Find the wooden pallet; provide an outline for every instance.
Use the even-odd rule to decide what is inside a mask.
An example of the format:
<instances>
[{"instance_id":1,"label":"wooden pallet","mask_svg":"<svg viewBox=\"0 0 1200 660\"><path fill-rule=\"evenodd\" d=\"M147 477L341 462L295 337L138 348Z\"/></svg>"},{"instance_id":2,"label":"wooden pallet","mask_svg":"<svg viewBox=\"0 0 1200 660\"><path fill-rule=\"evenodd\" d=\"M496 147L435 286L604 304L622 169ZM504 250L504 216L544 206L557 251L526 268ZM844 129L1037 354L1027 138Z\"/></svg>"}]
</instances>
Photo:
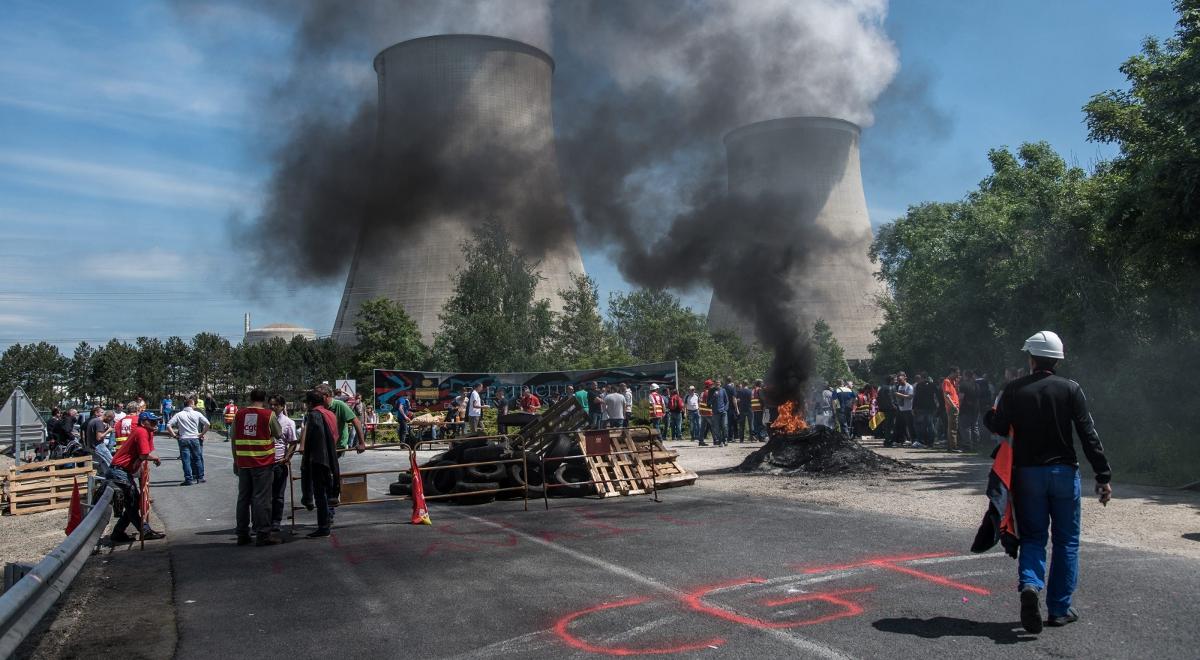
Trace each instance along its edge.
<instances>
[{"instance_id":1,"label":"wooden pallet","mask_svg":"<svg viewBox=\"0 0 1200 660\"><path fill-rule=\"evenodd\" d=\"M576 436L593 480L598 494L603 498L627 495L645 494L653 488L650 472L637 454L622 454L612 455L613 452L631 451L632 442L627 429L610 429L612 430L578 431Z\"/></svg>"},{"instance_id":2,"label":"wooden pallet","mask_svg":"<svg viewBox=\"0 0 1200 660\"><path fill-rule=\"evenodd\" d=\"M587 426L589 420L588 415L575 397L567 397L557 403L535 421L523 427L515 437L514 445L525 449L527 453L541 455L558 436L554 434L573 433Z\"/></svg>"},{"instance_id":3,"label":"wooden pallet","mask_svg":"<svg viewBox=\"0 0 1200 660\"><path fill-rule=\"evenodd\" d=\"M85 456L30 463L10 467L4 485L4 491L9 504L9 513L16 515L69 508L74 485L77 479L83 489L86 485L87 477L93 473L90 457ZM69 465L81 463L80 467L65 467Z\"/></svg>"},{"instance_id":4,"label":"wooden pallet","mask_svg":"<svg viewBox=\"0 0 1200 660\"><path fill-rule=\"evenodd\" d=\"M678 464L678 452L665 449L658 432L651 429L633 429L642 432L633 434L632 438L636 446L642 453L639 454L653 473L658 488L667 488L694 484L698 477L695 473L687 470Z\"/></svg>"}]
</instances>

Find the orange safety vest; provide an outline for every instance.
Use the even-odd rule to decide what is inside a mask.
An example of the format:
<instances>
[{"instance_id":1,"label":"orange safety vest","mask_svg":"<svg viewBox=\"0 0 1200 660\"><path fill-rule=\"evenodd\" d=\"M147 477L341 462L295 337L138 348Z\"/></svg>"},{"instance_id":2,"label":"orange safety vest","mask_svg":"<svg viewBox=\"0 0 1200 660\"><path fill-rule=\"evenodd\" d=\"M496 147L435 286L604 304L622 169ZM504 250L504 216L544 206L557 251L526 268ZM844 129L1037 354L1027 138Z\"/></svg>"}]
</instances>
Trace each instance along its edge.
<instances>
[{"instance_id":1,"label":"orange safety vest","mask_svg":"<svg viewBox=\"0 0 1200 660\"><path fill-rule=\"evenodd\" d=\"M136 419L138 416L136 413L131 415L127 415L117 422L114 430L117 449L127 440L131 433Z\"/></svg>"},{"instance_id":2,"label":"orange safety vest","mask_svg":"<svg viewBox=\"0 0 1200 660\"><path fill-rule=\"evenodd\" d=\"M236 467L244 468L271 467L274 463L274 441L271 434L270 421L273 412L263 408L251 407L238 411L234 418L231 433Z\"/></svg>"},{"instance_id":3,"label":"orange safety vest","mask_svg":"<svg viewBox=\"0 0 1200 660\"><path fill-rule=\"evenodd\" d=\"M224 421L227 426L233 423L239 410L237 406L230 404L225 407L223 417Z\"/></svg>"},{"instance_id":4,"label":"orange safety vest","mask_svg":"<svg viewBox=\"0 0 1200 660\"><path fill-rule=\"evenodd\" d=\"M649 395L649 401L651 409L651 416L656 419L661 418L665 416L665 407L661 393L653 392Z\"/></svg>"},{"instance_id":5,"label":"orange safety vest","mask_svg":"<svg viewBox=\"0 0 1200 660\"><path fill-rule=\"evenodd\" d=\"M761 393L761 388L755 388L752 393L751 406L752 412L762 412Z\"/></svg>"},{"instance_id":6,"label":"orange safety vest","mask_svg":"<svg viewBox=\"0 0 1200 660\"><path fill-rule=\"evenodd\" d=\"M708 390L705 390L700 397L699 406L699 413L701 417L712 417L713 413L710 405L708 405L707 400Z\"/></svg>"}]
</instances>

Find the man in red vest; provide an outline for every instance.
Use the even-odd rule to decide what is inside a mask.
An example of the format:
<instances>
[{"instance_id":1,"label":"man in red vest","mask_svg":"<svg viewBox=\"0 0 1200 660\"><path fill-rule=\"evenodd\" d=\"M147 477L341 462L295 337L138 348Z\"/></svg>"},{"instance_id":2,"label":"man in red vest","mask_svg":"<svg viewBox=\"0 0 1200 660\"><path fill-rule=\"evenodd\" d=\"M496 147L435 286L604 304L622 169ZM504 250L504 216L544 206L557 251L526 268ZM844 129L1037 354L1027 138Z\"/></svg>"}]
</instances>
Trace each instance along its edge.
<instances>
[{"instance_id":1,"label":"man in red vest","mask_svg":"<svg viewBox=\"0 0 1200 660\"><path fill-rule=\"evenodd\" d=\"M659 391L660 387L656 382L650 386L649 403L651 422L654 428L659 431L661 439L664 433L663 423L666 413L667 404L666 400Z\"/></svg>"},{"instance_id":2,"label":"man in red vest","mask_svg":"<svg viewBox=\"0 0 1200 660\"><path fill-rule=\"evenodd\" d=\"M236 529L238 546L247 545L251 542L250 530L251 520L257 536L256 545L275 545L283 541L271 531L271 499L275 458L275 439L282 437L282 427L272 410L266 407L267 392L256 388L250 394L250 406L237 411L229 432L234 461L234 470L238 478L238 493L236 507Z\"/></svg>"},{"instance_id":3,"label":"man in red vest","mask_svg":"<svg viewBox=\"0 0 1200 660\"><path fill-rule=\"evenodd\" d=\"M225 441L229 441L232 436L232 427L239 409L232 399L230 400L224 408L223 411L223 421L226 428L225 437Z\"/></svg>"}]
</instances>

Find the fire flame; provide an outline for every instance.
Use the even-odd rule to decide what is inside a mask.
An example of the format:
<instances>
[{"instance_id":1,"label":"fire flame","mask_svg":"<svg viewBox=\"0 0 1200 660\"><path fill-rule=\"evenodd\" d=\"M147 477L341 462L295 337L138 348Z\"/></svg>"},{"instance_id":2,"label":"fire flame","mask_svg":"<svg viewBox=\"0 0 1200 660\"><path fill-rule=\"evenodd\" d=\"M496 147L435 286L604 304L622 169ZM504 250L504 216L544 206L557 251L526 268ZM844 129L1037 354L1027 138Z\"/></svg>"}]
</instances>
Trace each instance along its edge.
<instances>
[{"instance_id":1,"label":"fire flame","mask_svg":"<svg viewBox=\"0 0 1200 660\"><path fill-rule=\"evenodd\" d=\"M787 401L778 407L778 417L772 421L771 428L786 434L795 434L807 428L807 424L804 420L802 411L798 405L791 401Z\"/></svg>"}]
</instances>

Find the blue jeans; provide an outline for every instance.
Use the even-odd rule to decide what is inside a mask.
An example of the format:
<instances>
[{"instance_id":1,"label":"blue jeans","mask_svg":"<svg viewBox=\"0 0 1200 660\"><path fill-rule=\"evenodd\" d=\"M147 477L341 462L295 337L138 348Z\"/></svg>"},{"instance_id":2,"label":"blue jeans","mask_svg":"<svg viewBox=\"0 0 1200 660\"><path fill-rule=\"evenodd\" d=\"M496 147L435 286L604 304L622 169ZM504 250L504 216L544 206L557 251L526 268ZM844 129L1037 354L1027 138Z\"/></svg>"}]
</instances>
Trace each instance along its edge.
<instances>
[{"instance_id":1,"label":"blue jeans","mask_svg":"<svg viewBox=\"0 0 1200 660\"><path fill-rule=\"evenodd\" d=\"M106 475L111 464L113 456L106 442L101 442L96 445L93 451L93 460L96 465L96 474L101 476Z\"/></svg>"},{"instance_id":2,"label":"blue jeans","mask_svg":"<svg viewBox=\"0 0 1200 660\"><path fill-rule=\"evenodd\" d=\"M591 412L590 417L590 427L593 429L599 429L603 428L603 417L601 412Z\"/></svg>"},{"instance_id":3,"label":"blue jeans","mask_svg":"<svg viewBox=\"0 0 1200 660\"><path fill-rule=\"evenodd\" d=\"M682 440L682 412L671 412L669 415L669 424L671 436L673 440Z\"/></svg>"},{"instance_id":4,"label":"blue jeans","mask_svg":"<svg viewBox=\"0 0 1200 660\"><path fill-rule=\"evenodd\" d=\"M725 444L727 441L727 412L722 412L714 411L710 423L713 436L713 441L715 445Z\"/></svg>"},{"instance_id":5,"label":"blue jeans","mask_svg":"<svg viewBox=\"0 0 1200 660\"><path fill-rule=\"evenodd\" d=\"M687 412L692 439L698 441L702 440L702 428L700 415L698 410L692 410Z\"/></svg>"},{"instance_id":6,"label":"blue jeans","mask_svg":"<svg viewBox=\"0 0 1200 660\"><path fill-rule=\"evenodd\" d=\"M1013 481L1015 512L1020 537L1019 566L1019 587L1030 586L1047 590L1046 604L1050 616L1062 616L1067 614L1077 579L1080 532L1081 486L1077 468L1066 465L1033 466L1015 468ZM1048 583L1045 578L1046 570L1046 545L1048 537L1052 539L1053 551Z\"/></svg>"},{"instance_id":7,"label":"blue jeans","mask_svg":"<svg viewBox=\"0 0 1200 660\"><path fill-rule=\"evenodd\" d=\"M185 481L193 482L205 478L203 452L198 438L180 438L178 442L180 457Z\"/></svg>"}]
</instances>

